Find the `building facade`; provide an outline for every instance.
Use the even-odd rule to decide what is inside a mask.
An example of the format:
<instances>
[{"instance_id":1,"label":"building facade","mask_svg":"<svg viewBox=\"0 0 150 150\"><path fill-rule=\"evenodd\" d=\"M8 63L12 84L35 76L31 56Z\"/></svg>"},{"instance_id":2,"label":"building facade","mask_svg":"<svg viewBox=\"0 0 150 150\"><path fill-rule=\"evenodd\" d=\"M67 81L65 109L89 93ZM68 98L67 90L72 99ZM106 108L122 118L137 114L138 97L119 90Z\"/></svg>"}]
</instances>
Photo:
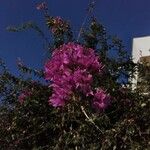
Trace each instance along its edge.
<instances>
[{"instance_id":1,"label":"building facade","mask_svg":"<svg viewBox=\"0 0 150 150\"><path fill-rule=\"evenodd\" d=\"M142 88L145 94L146 93L147 93L149 89L148 88L149 81L147 80L150 80L150 50L150 36L145 36L147 37L141 37L135 38L133 39L132 54L133 62L137 64L137 63L141 65L141 67L142 69L143 67L143 71L141 68L140 73L139 72L138 70L135 74L135 78L133 79L132 80L132 89L138 88ZM140 75L141 73L142 75L142 76Z\"/></svg>"}]
</instances>

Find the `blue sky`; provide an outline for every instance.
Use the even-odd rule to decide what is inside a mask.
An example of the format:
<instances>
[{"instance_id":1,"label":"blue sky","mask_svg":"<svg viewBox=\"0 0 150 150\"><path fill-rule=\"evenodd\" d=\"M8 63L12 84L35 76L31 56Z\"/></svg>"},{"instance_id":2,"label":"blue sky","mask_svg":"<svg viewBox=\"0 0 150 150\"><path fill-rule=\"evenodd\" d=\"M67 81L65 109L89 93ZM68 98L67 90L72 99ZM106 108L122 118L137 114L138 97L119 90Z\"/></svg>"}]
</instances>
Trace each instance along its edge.
<instances>
[{"instance_id":1,"label":"blue sky","mask_svg":"<svg viewBox=\"0 0 150 150\"><path fill-rule=\"evenodd\" d=\"M37 23L46 33L47 31L44 25L43 17L41 12L37 11L35 7L38 2L43 2L39 0L1 0L0 11L0 55L6 62L8 66L11 71L16 72L16 60L18 56L23 60L25 64L31 67L37 68L42 67L45 59L45 51L43 48L43 40L34 32L29 31L17 33L11 33L6 31L6 27L10 25L18 25L28 21L33 21ZM150 0L97 0L97 3L95 11L95 15L100 22L105 26L109 34L119 36L124 42L124 44L130 53L132 46L132 38L137 37L150 35L150 10L149 8L150 4ZM61 16L66 19L70 21L72 25L74 30L78 31L85 16L88 0L47 0L50 11L53 16Z\"/></svg>"}]
</instances>

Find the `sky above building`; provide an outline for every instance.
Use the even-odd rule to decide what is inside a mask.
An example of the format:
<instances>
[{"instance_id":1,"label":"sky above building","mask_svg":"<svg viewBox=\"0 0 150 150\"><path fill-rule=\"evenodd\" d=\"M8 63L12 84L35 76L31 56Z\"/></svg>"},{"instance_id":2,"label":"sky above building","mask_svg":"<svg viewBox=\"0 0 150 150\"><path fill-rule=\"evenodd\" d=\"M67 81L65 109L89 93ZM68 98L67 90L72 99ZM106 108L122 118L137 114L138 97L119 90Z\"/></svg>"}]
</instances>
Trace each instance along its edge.
<instances>
[{"instance_id":1,"label":"sky above building","mask_svg":"<svg viewBox=\"0 0 150 150\"><path fill-rule=\"evenodd\" d=\"M24 32L15 33L11 33L6 31L6 27L12 25L16 26L25 22L31 21L35 22L42 28L44 32L48 32L45 25L42 13L36 10L36 5L43 1L37 0L1 0L0 11L0 57L4 59L9 69L15 73L16 71L16 61L19 56L26 65L35 68L42 68L46 57L46 50L44 50L43 45L44 41L33 31L29 30ZM96 8L94 12L95 16L106 28L108 33L112 35L116 35L123 40L124 44L129 52L131 52L132 46L132 39L135 37L140 37L150 35L150 10L149 8L150 4L150 0L97 0ZM76 33L77 33L81 25L86 14L86 10L88 2L88 0L74 0L76 1L68 0L45 0L48 4L50 14L54 16L60 16L70 21L73 28Z\"/></svg>"}]
</instances>

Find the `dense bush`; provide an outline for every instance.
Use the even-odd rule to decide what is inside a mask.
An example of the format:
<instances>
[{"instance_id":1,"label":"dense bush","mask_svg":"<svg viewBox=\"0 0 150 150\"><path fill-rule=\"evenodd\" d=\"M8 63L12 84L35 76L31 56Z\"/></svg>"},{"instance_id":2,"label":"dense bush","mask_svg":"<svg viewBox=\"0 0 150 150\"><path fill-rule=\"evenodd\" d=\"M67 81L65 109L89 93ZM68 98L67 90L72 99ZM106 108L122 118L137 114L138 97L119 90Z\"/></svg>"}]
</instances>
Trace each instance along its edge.
<instances>
[{"instance_id":1,"label":"dense bush","mask_svg":"<svg viewBox=\"0 0 150 150\"><path fill-rule=\"evenodd\" d=\"M143 95L141 91L131 89L131 84L129 78L134 77L134 73L136 66L132 61L122 45L122 41L115 37L107 35L104 27L93 18L91 20L83 31L79 34L77 42L73 37L73 33L68 22L59 17L53 17L48 15L48 10L46 4L42 2L37 8L43 11L47 26L52 32L53 43L49 44L48 50L49 54L49 58L45 62L45 66L40 70L31 69L19 62L18 67L22 75L26 74L30 74L33 78L17 77L13 76L8 70L2 60L1 62L0 87L1 104L0 109L0 149L9 150L29 149L38 150L46 149L55 150L100 150L122 150L130 149L141 150L148 149L150 145L149 140L149 126L150 122L149 117L149 99L147 95ZM43 35L40 29L35 25L29 23L17 28L8 28L12 31L16 31L28 28L32 28Z\"/></svg>"}]
</instances>

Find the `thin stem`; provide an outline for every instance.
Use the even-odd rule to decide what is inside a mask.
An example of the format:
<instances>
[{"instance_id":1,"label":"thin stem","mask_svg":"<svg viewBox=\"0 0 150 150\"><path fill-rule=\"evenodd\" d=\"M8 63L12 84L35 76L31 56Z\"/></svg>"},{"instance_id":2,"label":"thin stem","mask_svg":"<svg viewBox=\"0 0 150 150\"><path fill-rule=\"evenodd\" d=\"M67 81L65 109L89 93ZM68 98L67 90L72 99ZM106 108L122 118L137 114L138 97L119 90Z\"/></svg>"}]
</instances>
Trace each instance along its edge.
<instances>
[{"instance_id":1,"label":"thin stem","mask_svg":"<svg viewBox=\"0 0 150 150\"><path fill-rule=\"evenodd\" d=\"M85 116L88 120L90 122L95 126L97 130L99 130L102 134L103 132L102 131L94 122L87 114L85 111L84 107L82 106L81 105L81 110Z\"/></svg>"},{"instance_id":2,"label":"thin stem","mask_svg":"<svg viewBox=\"0 0 150 150\"><path fill-rule=\"evenodd\" d=\"M84 25L85 25L88 18L91 13L93 12L96 1L97 0L89 0L88 6L87 13L81 25L77 38L77 42L78 42L82 32Z\"/></svg>"}]
</instances>

